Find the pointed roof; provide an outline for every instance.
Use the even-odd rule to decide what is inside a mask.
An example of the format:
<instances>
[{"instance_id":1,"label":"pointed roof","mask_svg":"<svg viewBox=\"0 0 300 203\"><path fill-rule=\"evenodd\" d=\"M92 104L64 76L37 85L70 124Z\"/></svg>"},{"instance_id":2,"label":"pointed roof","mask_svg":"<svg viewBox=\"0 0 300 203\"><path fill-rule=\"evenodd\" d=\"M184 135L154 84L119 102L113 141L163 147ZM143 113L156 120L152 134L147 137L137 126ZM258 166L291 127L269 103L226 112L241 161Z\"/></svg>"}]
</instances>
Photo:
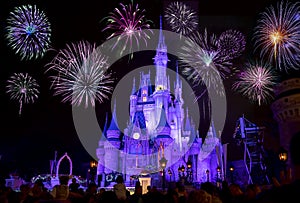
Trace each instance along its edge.
<instances>
[{"instance_id":1,"label":"pointed roof","mask_svg":"<svg viewBox=\"0 0 300 203\"><path fill-rule=\"evenodd\" d=\"M101 136L100 141L105 141L106 140L105 135L106 137L107 127L108 113L106 113L106 117L104 126L103 131Z\"/></svg>"},{"instance_id":2,"label":"pointed roof","mask_svg":"<svg viewBox=\"0 0 300 203\"><path fill-rule=\"evenodd\" d=\"M180 85L179 80L180 82L179 76L178 65L178 61L176 61L176 84L179 88Z\"/></svg>"},{"instance_id":3,"label":"pointed roof","mask_svg":"<svg viewBox=\"0 0 300 203\"><path fill-rule=\"evenodd\" d=\"M133 119L133 124L141 129L146 129L146 125L145 118L143 111L136 111Z\"/></svg>"},{"instance_id":4,"label":"pointed roof","mask_svg":"<svg viewBox=\"0 0 300 203\"><path fill-rule=\"evenodd\" d=\"M161 111L159 123L158 122L157 128L161 127L164 128L170 128L170 124L169 126L166 116L165 107L163 106Z\"/></svg>"},{"instance_id":5,"label":"pointed roof","mask_svg":"<svg viewBox=\"0 0 300 203\"><path fill-rule=\"evenodd\" d=\"M192 122L194 121L191 121L192 125L190 139L189 138L189 143L187 144L192 144L193 143L197 144L198 143L197 139L197 135L194 123Z\"/></svg>"},{"instance_id":6,"label":"pointed roof","mask_svg":"<svg viewBox=\"0 0 300 203\"><path fill-rule=\"evenodd\" d=\"M107 131L110 130L118 130L119 131L118 125L117 125L116 110L116 101L114 104L114 108L112 117L109 128L108 127Z\"/></svg>"},{"instance_id":7,"label":"pointed roof","mask_svg":"<svg viewBox=\"0 0 300 203\"><path fill-rule=\"evenodd\" d=\"M157 51L160 50L167 51L167 47L165 43L165 39L163 35L162 28L162 17L160 14L160 27L159 42L157 47Z\"/></svg>"},{"instance_id":8,"label":"pointed roof","mask_svg":"<svg viewBox=\"0 0 300 203\"><path fill-rule=\"evenodd\" d=\"M218 138L218 136L216 132L216 129L215 128L213 119L211 119L211 125L213 136L213 137Z\"/></svg>"},{"instance_id":9,"label":"pointed roof","mask_svg":"<svg viewBox=\"0 0 300 203\"><path fill-rule=\"evenodd\" d=\"M186 110L187 112L186 120L185 127L186 132L187 131L191 131L192 127L191 126L190 117L189 119L188 109Z\"/></svg>"},{"instance_id":10,"label":"pointed roof","mask_svg":"<svg viewBox=\"0 0 300 203\"><path fill-rule=\"evenodd\" d=\"M131 95L135 95L136 94L136 90L135 77L133 79L133 85Z\"/></svg>"}]
</instances>

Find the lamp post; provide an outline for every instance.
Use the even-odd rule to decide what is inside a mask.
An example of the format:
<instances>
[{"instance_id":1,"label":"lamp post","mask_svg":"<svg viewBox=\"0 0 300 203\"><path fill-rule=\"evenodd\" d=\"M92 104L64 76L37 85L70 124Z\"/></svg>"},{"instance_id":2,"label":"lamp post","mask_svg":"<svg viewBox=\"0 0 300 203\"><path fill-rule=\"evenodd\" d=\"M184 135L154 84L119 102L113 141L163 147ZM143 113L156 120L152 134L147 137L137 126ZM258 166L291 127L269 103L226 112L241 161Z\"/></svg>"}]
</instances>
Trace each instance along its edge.
<instances>
[{"instance_id":1,"label":"lamp post","mask_svg":"<svg viewBox=\"0 0 300 203\"><path fill-rule=\"evenodd\" d=\"M170 183L172 181L172 177L171 179L172 176L172 172L171 169L168 169L169 179Z\"/></svg>"},{"instance_id":2,"label":"lamp post","mask_svg":"<svg viewBox=\"0 0 300 203\"><path fill-rule=\"evenodd\" d=\"M96 170L97 166L97 162L93 160L90 162L90 181L91 183L95 183Z\"/></svg>"},{"instance_id":3,"label":"lamp post","mask_svg":"<svg viewBox=\"0 0 300 203\"><path fill-rule=\"evenodd\" d=\"M188 183L192 183L193 181L192 163L190 160L188 160L187 165L187 175L188 181L187 179Z\"/></svg>"},{"instance_id":4,"label":"lamp post","mask_svg":"<svg viewBox=\"0 0 300 203\"><path fill-rule=\"evenodd\" d=\"M162 175L162 188L164 192L165 190L165 170L167 163L168 160L164 157L163 157L159 160L160 166L162 169L163 174Z\"/></svg>"},{"instance_id":5,"label":"lamp post","mask_svg":"<svg viewBox=\"0 0 300 203\"><path fill-rule=\"evenodd\" d=\"M231 165L229 169L230 170L231 178L231 183L235 182L234 181L233 175L234 169L235 168Z\"/></svg>"},{"instance_id":6,"label":"lamp post","mask_svg":"<svg viewBox=\"0 0 300 203\"><path fill-rule=\"evenodd\" d=\"M287 150L282 147L280 147L278 155L279 157L279 159L281 163L285 174L286 174L286 163L288 159L288 154Z\"/></svg>"},{"instance_id":7,"label":"lamp post","mask_svg":"<svg viewBox=\"0 0 300 203\"><path fill-rule=\"evenodd\" d=\"M208 168L206 171L206 177L207 175L206 179L207 177L207 182L209 182L209 174L210 172Z\"/></svg>"},{"instance_id":8,"label":"lamp post","mask_svg":"<svg viewBox=\"0 0 300 203\"><path fill-rule=\"evenodd\" d=\"M217 187L220 187L221 181L221 170L220 166L217 166L216 171L217 169Z\"/></svg>"}]
</instances>

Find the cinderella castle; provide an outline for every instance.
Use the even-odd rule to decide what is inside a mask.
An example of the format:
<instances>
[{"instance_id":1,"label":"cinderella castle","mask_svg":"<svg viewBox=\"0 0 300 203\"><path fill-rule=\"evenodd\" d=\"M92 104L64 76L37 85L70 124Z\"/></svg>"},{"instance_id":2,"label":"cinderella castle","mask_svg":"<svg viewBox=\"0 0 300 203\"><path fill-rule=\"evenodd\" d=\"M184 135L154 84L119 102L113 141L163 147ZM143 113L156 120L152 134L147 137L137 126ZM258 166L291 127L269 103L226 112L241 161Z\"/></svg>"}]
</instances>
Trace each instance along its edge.
<instances>
[{"instance_id":1,"label":"cinderella castle","mask_svg":"<svg viewBox=\"0 0 300 203\"><path fill-rule=\"evenodd\" d=\"M167 64L169 60L167 54L167 48L162 30L162 22L160 22L160 34L155 57L154 58L154 64L156 68L155 80L155 84L151 84L150 77L150 73L145 74L142 71L138 89L136 86L134 77L132 91L129 100L129 111L130 116L126 129L119 129L116 114L116 105L115 105L110 122L106 122L96 152L98 159L97 176L102 186L107 186L109 182L113 182L116 174L122 174L126 183L132 182L133 177L137 177L147 175L152 177L152 185L159 185L161 180L162 171L164 170L166 181L174 182L183 179L190 182L197 182L199 183L208 181L215 182L224 178L224 154L221 142L212 121L206 136L204 138L200 138L197 126L189 115L189 109L184 107L184 98L182 98L182 82L178 74L178 66L176 81L169 82L167 71ZM171 83L175 84L171 87Z\"/></svg>"}]
</instances>

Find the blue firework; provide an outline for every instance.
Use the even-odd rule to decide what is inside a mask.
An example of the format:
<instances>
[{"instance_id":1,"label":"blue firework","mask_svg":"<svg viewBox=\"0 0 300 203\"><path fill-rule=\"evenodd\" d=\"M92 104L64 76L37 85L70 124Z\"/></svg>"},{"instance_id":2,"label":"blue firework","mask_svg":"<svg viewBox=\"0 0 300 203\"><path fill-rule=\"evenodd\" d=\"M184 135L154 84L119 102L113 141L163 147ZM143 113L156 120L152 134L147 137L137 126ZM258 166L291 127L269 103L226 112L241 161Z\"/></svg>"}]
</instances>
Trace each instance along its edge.
<instances>
[{"instance_id":1,"label":"blue firework","mask_svg":"<svg viewBox=\"0 0 300 203\"><path fill-rule=\"evenodd\" d=\"M24 5L19 7L15 7L13 11L11 11L7 20L7 24L6 31L7 29L6 37L8 41L8 45L14 50L16 54L20 55L22 60L27 60L41 58L49 48L50 46L51 30L50 23L45 13L36 7L36 5Z\"/></svg>"}]
</instances>

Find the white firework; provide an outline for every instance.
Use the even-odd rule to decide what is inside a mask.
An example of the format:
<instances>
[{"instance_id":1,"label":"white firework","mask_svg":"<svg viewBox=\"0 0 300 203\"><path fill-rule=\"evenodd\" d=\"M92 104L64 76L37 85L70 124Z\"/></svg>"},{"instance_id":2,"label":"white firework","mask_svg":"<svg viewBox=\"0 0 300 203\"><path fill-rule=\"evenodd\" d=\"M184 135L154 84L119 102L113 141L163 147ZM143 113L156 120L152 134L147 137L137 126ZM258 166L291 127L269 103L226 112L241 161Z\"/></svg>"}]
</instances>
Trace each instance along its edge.
<instances>
[{"instance_id":1,"label":"white firework","mask_svg":"<svg viewBox=\"0 0 300 203\"><path fill-rule=\"evenodd\" d=\"M165 13L165 17L167 22L170 26L172 30L173 31L177 33L185 36L197 30L198 26L198 17L195 11L189 7L189 6L182 2L174 2L170 3L166 9Z\"/></svg>"}]
</instances>

